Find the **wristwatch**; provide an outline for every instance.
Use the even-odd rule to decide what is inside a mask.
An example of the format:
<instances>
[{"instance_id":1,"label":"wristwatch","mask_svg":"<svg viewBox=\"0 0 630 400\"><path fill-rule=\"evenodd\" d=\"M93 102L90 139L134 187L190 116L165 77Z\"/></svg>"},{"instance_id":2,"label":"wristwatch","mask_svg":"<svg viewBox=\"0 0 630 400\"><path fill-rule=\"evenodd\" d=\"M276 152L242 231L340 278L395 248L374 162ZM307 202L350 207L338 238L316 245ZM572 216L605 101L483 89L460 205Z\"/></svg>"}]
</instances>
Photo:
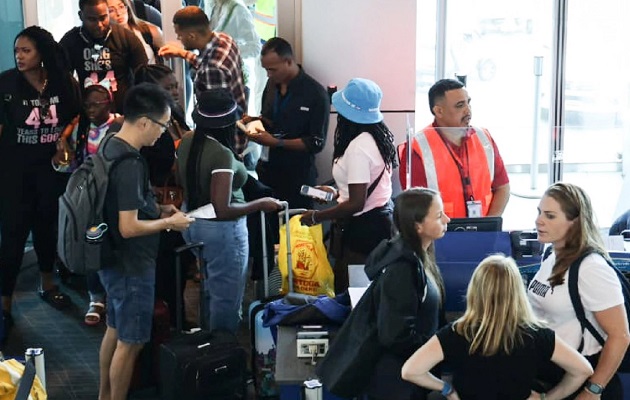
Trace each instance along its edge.
<instances>
[{"instance_id":1,"label":"wristwatch","mask_svg":"<svg viewBox=\"0 0 630 400\"><path fill-rule=\"evenodd\" d=\"M604 390L604 386L594 383L588 380L585 384L584 389L591 393L596 395L600 395L602 394Z\"/></svg>"}]
</instances>

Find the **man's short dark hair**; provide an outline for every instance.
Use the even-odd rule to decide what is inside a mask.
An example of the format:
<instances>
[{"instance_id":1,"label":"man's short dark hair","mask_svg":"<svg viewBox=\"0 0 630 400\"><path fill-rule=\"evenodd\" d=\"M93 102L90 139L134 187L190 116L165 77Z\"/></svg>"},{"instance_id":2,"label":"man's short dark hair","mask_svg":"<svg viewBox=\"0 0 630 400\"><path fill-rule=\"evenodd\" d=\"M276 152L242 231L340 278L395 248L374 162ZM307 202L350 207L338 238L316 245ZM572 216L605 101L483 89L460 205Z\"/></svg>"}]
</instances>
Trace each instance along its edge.
<instances>
[{"instance_id":1,"label":"man's short dark hair","mask_svg":"<svg viewBox=\"0 0 630 400\"><path fill-rule=\"evenodd\" d=\"M172 100L170 94L159 85L152 83L142 83L132 87L127 91L124 102L124 115L126 120L133 122L142 117L147 116L156 120L160 119L166 113L168 108L172 106Z\"/></svg>"},{"instance_id":2,"label":"man's short dark hair","mask_svg":"<svg viewBox=\"0 0 630 400\"><path fill-rule=\"evenodd\" d=\"M210 29L210 25L208 17L205 13L200 7L196 6L186 6L175 13L173 17L173 24L177 25L181 28L185 29L189 29L189 28L202 31L203 30Z\"/></svg>"},{"instance_id":3,"label":"man's short dark hair","mask_svg":"<svg viewBox=\"0 0 630 400\"><path fill-rule=\"evenodd\" d=\"M261 56L264 56L270 52L275 52L280 58L285 59L294 59L292 48L289 42L282 38L278 37L275 37L268 40L263 46L261 52Z\"/></svg>"},{"instance_id":4,"label":"man's short dark hair","mask_svg":"<svg viewBox=\"0 0 630 400\"><path fill-rule=\"evenodd\" d=\"M433 108L437 101L444 98L447 91L464 88L464 86L459 80L451 79L441 79L434 84L430 89L428 93L430 111L434 115Z\"/></svg>"},{"instance_id":5,"label":"man's short dark hair","mask_svg":"<svg viewBox=\"0 0 630 400\"><path fill-rule=\"evenodd\" d=\"M83 10L85 6L95 6L99 4L103 3L107 4L107 0L79 0L79 10Z\"/></svg>"}]
</instances>

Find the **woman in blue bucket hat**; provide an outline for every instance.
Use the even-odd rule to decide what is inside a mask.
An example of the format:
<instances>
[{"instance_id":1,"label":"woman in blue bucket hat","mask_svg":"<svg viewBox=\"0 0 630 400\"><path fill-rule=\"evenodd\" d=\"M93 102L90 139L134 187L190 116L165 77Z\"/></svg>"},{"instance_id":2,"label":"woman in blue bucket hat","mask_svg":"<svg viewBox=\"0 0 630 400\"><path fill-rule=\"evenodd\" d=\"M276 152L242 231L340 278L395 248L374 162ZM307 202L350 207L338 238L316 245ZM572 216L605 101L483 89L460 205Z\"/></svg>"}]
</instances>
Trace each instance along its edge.
<instances>
[{"instance_id":1,"label":"woman in blue bucket hat","mask_svg":"<svg viewBox=\"0 0 630 400\"><path fill-rule=\"evenodd\" d=\"M391 173L397 162L393 135L383 121L383 116L380 110L382 91L376 83L368 79L353 78L344 89L333 94L331 101L338 113L334 145L332 173L337 189L329 186L321 186L317 188L334 193L338 205L322 210L309 210L301 216L302 224L309 225L318 224L326 220L334 220L331 253L335 258L335 290L338 294L348 289L348 274L347 265L352 264L364 264L368 254L383 240L391 237L392 223L392 207L390 199L392 194Z\"/></svg>"}]
</instances>

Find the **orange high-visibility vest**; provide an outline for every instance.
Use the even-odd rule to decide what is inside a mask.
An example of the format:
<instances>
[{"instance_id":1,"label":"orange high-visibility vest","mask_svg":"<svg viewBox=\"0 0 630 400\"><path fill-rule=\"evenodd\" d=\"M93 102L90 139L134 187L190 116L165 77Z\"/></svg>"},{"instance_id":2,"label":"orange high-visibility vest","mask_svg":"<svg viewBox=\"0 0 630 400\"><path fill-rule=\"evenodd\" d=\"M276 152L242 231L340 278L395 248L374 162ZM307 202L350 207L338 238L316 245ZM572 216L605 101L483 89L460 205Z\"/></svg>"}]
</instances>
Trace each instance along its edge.
<instances>
[{"instance_id":1,"label":"orange high-visibility vest","mask_svg":"<svg viewBox=\"0 0 630 400\"><path fill-rule=\"evenodd\" d=\"M463 218L467 216L466 200L464 196L462 178L457 164L443 140L434 127L429 126L416 135L412 141L412 153L411 186L417 186L420 172L413 169L414 162L422 162L426 177L427 187L431 188L440 192L444 206L444 211L450 218ZM494 148L488 132L479 128L475 128L475 134L468 138L466 144L467 148L469 177L471 182L472 192L476 201L481 201L482 209L482 216L486 216L493 197L492 184L494 177ZM406 158L407 144L405 143L399 147L400 168L404 170L406 166ZM406 182L401 182L401 187L406 188Z\"/></svg>"}]
</instances>

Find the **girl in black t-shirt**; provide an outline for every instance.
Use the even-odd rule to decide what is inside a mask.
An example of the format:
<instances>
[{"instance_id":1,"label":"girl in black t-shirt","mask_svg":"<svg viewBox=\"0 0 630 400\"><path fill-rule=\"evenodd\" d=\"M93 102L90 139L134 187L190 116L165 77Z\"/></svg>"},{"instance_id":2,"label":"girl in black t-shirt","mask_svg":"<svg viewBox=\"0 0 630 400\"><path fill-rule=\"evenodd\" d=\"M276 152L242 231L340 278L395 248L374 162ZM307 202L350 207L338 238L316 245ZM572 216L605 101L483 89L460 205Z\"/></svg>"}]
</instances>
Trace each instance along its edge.
<instances>
[{"instance_id":1,"label":"girl in black t-shirt","mask_svg":"<svg viewBox=\"0 0 630 400\"><path fill-rule=\"evenodd\" d=\"M593 371L588 361L537 320L527 299L523 282L517 266L512 258L501 255L492 255L483 260L474 272L467 290L467 307L464 315L453 323L443 328L407 360L402 369L402 375L404 379L431 390L440 391L449 400L469 399L504 400L562 399L576 391ZM565 370L565 376L559 384L545 393L538 393L532 390L538 370L550 360ZM429 371L443 359L453 372L452 385L432 375Z\"/></svg>"},{"instance_id":2,"label":"girl in black t-shirt","mask_svg":"<svg viewBox=\"0 0 630 400\"><path fill-rule=\"evenodd\" d=\"M31 231L40 270L42 298L55 307L62 308L70 304L69 298L60 291L54 280L53 268L56 256L56 228L58 208L58 198L65 188L65 178L54 171L51 165L51 158L56 150L56 142L67 124L76 116L80 108L80 97L77 84L68 71L63 50L48 31L36 26L32 26L25 29L16 36L14 43L16 68L0 73L0 94L3 102L0 107L0 182L5 189L2 193L0 211L1 225L0 268L3 316L9 327L12 322L11 311L12 297L18 272L22 262L26 239Z\"/></svg>"}]
</instances>

